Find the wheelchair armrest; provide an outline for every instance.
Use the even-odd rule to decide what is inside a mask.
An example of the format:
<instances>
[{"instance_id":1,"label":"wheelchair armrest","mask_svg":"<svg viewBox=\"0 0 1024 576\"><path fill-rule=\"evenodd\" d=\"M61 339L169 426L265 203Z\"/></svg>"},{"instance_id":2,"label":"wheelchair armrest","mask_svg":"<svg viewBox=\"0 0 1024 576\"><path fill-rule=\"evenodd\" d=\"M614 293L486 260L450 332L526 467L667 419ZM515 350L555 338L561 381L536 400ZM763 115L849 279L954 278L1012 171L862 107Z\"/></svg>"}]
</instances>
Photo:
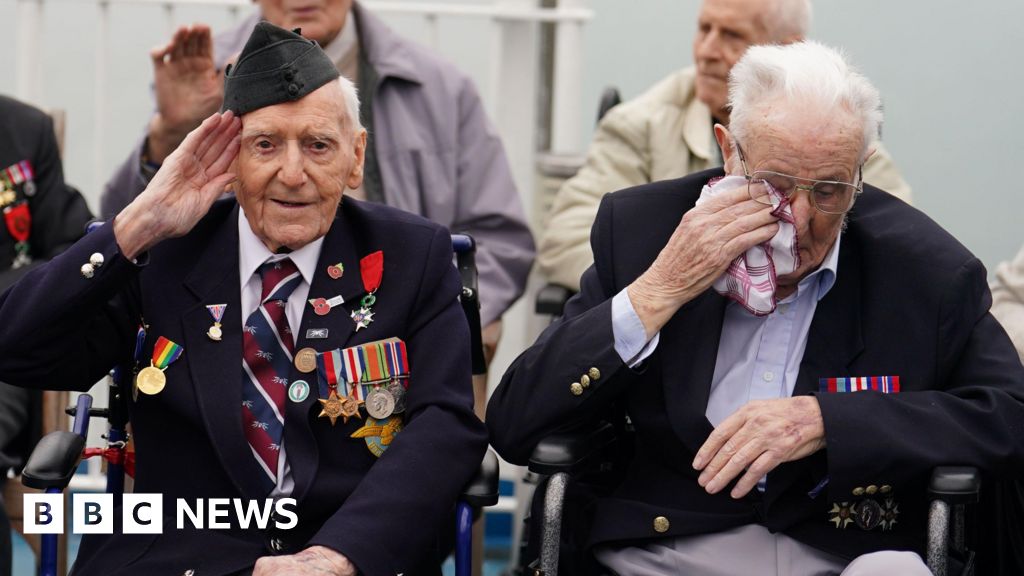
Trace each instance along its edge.
<instances>
[{"instance_id":1,"label":"wheelchair armrest","mask_svg":"<svg viewBox=\"0 0 1024 576\"><path fill-rule=\"evenodd\" d=\"M22 472L22 483L27 487L45 490L51 488L63 489L68 485L80 460L85 443L85 439L80 435L67 431L55 431L44 436L36 446L30 456Z\"/></svg>"},{"instance_id":2,"label":"wheelchair armrest","mask_svg":"<svg viewBox=\"0 0 1024 576\"><path fill-rule=\"evenodd\" d=\"M980 474L977 468L968 466L939 466L934 469L929 485L929 499L939 499L951 504L961 504L978 502L981 479Z\"/></svg>"},{"instance_id":3,"label":"wheelchair armrest","mask_svg":"<svg viewBox=\"0 0 1024 576\"><path fill-rule=\"evenodd\" d=\"M554 434L543 439L534 450L528 464L529 470L539 474L549 475L563 472L572 474L582 469L607 451L617 441L617 435L613 426L607 422L600 422L596 427L576 429L562 433Z\"/></svg>"},{"instance_id":4,"label":"wheelchair armrest","mask_svg":"<svg viewBox=\"0 0 1024 576\"><path fill-rule=\"evenodd\" d=\"M493 451L488 449L477 473L463 491L462 500L474 508L493 506L499 501L499 467L497 458Z\"/></svg>"},{"instance_id":5,"label":"wheelchair armrest","mask_svg":"<svg viewBox=\"0 0 1024 576\"><path fill-rule=\"evenodd\" d=\"M572 296L574 292L566 287L554 284L546 284L538 293L535 302L535 313L540 314L558 316L562 315L566 303Z\"/></svg>"}]
</instances>

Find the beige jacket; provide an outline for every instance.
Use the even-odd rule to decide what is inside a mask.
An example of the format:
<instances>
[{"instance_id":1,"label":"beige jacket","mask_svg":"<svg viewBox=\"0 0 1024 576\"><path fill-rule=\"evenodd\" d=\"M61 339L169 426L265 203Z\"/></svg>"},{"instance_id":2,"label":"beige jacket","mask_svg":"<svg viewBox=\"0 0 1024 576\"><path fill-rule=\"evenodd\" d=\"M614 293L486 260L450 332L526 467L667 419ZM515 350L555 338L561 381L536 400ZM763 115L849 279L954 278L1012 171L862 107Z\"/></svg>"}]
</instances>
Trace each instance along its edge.
<instances>
[{"instance_id":1,"label":"beige jacket","mask_svg":"<svg viewBox=\"0 0 1024 576\"><path fill-rule=\"evenodd\" d=\"M589 149L585 165L561 187L553 204L552 211L540 248L538 263L549 281L578 290L580 276L593 262L589 239L591 227L596 215L601 197L606 193L654 181L675 178L716 166L721 162L713 135L712 115L706 105L696 99L694 91L695 69L691 67L675 72L638 97L613 108L600 122ZM881 145L865 166L864 175L866 181L910 203L911 190L899 173L887 151Z\"/></svg>"},{"instance_id":2,"label":"beige jacket","mask_svg":"<svg viewBox=\"0 0 1024 576\"><path fill-rule=\"evenodd\" d=\"M995 279L991 285L993 300L991 312L1006 330L1014 344L1023 362L1024 360L1024 248L1022 248L1013 261L1000 263L996 270Z\"/></svg>"}]
</instances>

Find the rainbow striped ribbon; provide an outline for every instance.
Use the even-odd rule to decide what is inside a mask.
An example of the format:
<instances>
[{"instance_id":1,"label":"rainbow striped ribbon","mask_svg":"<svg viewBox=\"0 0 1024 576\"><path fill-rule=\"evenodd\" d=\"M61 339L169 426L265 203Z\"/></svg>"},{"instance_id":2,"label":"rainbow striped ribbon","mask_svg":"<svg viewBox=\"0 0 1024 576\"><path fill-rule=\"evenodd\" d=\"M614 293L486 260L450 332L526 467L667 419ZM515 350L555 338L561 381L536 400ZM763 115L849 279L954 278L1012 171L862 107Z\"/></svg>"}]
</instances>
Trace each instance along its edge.
<instances>
[{"instance_id":1,"label":"rainbow striped ribbon","mask_svg":"<svg viewBox=\"0 0 1024 576\"><path fill-rule=\"evenodd\" d=\"M160 335L157 341L154 348L152 357L153 365L162 370L175 361L181 356L184 350L182 346Z\"/></svg>"}]
</instances>

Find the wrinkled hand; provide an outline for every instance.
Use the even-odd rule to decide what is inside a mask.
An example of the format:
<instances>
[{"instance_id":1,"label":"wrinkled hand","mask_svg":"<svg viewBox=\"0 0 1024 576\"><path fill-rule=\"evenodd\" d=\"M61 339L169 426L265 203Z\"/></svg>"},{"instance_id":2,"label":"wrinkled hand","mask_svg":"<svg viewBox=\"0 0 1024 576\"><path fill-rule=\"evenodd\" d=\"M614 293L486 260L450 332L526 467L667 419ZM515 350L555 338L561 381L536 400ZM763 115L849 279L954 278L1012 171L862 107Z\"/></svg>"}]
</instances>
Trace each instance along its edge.
<instances>
[{"instance_id":1,"label":"wrinkled hand","mask_svg":"<svg viewBox=\"0 0 1024 576\"><path fill-rule=\"evenodd\" d=\"M647 332L648 339L652 338L680 307L709 288L735 258L753 246L770 240L778 230L777 218L771 215L772 207L760 204L750 199L745 185L716 195L685 214L668 242L649 269L628 287L628 295Z\"/></svg>"},{"instance_id":2,"label":"wrinkled hand","mask_svg":"<svg viewBox=\"0 0 1024 576\"><path fill-rule=\"evenodd\" d=\"M197 24L190 27L183 26L178 29L168 44L153 49L150 53L154 69L154 86L157 104L157 113L151 122L148 144L148 154L151 161L161 163L181 142L187 133L199 125L202 120L219 109L223 101L223 75L215 69L213 57L213 46L210 28L205 25Z\"/></svg>"},{"instance_id":3,"label":"wrinkled hand","mask_svg":"<svg viewBox=\"0 0 1024 576\"><path fill-rule=\"evenodd\" d=\"M762 477L782 463L801 459L825 447L824 426L818 401L813 395L778 399L753 401L745 405L718 425L698 452L692 466L701 472L697 482L710 494L717 493L743 472L744 473L731 492L733 498L740 499L754 488Z\"/></svg>"},{"instance_id":4,"label":"wrinkled hand","mask_svg":"<svg viewBox=\"0 0 1024 576\"><path fill-rule=\"evenodd\" d=\"M115 218L114 231L121 253L130 260L164 239L185 235L205 215L211 205L236 176L228 171L239 151L241 121L230 111L223 114L213 114L187 136L181 146L172 153L144 191Z\"/></svg>"},{"instance_id":5,"label":"wrinkled hand","mask_svg":"<svg viewBox=\"0 0 1024 576\"><path fill-rule=\"evenodd\" d=\"M343 555L329 548L321 546L313 546L293 555L260 558L256 563L252 576L356 576L355 566Z\"/></svg>"}]
</instances>

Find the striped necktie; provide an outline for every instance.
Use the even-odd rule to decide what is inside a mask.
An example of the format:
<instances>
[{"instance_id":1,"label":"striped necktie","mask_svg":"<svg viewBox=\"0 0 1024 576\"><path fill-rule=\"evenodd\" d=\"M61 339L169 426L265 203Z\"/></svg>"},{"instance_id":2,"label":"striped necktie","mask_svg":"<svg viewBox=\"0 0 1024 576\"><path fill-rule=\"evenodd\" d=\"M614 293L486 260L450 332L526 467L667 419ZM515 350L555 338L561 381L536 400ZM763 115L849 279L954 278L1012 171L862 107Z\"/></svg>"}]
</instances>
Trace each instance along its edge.
<instances>
[{"instance_id":1,"label":"striped necktie","mask_svg":"<svg viewBox=\"0 0 1024 576\"><path fill-rule=\"evenodd\" d=\"M294 342L285 312L287 301L293 291L303 280L292 260L286 258L275 262L266 262L257 270L262 280L261 303L246 321L243 332L242 388L242 417L245 435L252 451L264 474L265 485L268 493L277 485L279 455L284 422L285 399L294 350Z\"/></svg>"}]
</instances>

